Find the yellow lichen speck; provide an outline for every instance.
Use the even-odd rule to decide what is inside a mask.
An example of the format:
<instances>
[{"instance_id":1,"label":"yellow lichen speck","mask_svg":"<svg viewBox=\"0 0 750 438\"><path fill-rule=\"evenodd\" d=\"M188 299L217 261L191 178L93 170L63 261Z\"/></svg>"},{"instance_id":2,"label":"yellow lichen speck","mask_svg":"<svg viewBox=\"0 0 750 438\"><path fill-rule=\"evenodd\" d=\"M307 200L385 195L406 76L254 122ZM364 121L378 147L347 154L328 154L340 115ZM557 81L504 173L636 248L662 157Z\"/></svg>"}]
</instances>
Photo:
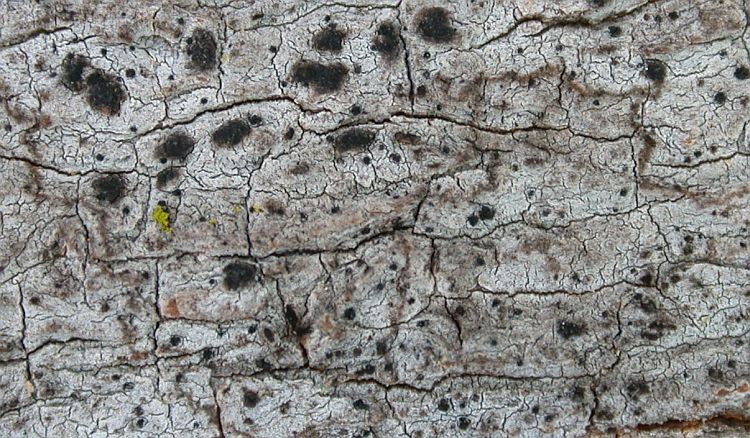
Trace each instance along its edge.
<instances>
[{"instance_id":1,"label":"yellow lichen speck","mask_svg":"<svg viewBox=\"0 0 750 438\"><path fill-rule=\"evenodd\" d=\"M169 212L165 210L162 206L157 204L152 213L152 218L160 227L163 232L168 233L172 233L172 228L170 225L170 216Z\"/></svg>"},{"instance_id":2,"label":"yellow lichen speck","mask_svg":"<svg viewBox=\"0 0 750 438\"><path fill-rule=\"evenodd\" d=\"M251 205L251 211L256 214L261 213L263 210L261 206L259 204L255 203Z\"/></svg>"}]
</instances>

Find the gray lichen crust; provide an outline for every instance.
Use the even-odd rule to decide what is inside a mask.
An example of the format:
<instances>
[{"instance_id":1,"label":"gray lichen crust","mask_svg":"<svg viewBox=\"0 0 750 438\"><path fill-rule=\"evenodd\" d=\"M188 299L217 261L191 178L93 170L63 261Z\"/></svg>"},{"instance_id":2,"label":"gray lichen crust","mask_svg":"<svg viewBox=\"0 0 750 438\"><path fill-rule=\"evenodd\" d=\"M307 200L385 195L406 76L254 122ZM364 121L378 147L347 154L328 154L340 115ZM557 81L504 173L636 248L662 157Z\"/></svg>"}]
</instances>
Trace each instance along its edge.
<instances>
[{"instance_id":1,"label":"gray lichen crust","mask_svg":"<svg viewBox=\"0 0 750 438\"><path fill-rule=\"evenodd\" d=\"M750 436L750 2L737 0L383 1L299 1L5 0L0 7L0 436L257 437L605 436L609 437Z\"/></svg>"}]
</instances>

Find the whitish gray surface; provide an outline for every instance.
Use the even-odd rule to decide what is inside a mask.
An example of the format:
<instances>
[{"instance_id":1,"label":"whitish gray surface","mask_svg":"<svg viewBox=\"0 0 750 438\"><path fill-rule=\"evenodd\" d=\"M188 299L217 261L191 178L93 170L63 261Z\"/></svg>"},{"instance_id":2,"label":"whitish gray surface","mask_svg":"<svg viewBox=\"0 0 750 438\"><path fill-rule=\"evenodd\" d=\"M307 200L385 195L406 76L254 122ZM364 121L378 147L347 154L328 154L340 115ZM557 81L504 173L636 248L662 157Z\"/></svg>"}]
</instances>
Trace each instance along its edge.
<instances>
[{"instance_id":1,"label":"whitish gray surface","mask_svg":"<svg viewBox=\"0 0 750 438\"><path fill-rule=\"evenodd\" d=\"M734 0L567 0L347 2L218 0L159 2L144 0L0 0L0 435L16 437L411 436L747 436L750 432L750 184L750 50L750 2Z\"/></svg>"}]
</instances>

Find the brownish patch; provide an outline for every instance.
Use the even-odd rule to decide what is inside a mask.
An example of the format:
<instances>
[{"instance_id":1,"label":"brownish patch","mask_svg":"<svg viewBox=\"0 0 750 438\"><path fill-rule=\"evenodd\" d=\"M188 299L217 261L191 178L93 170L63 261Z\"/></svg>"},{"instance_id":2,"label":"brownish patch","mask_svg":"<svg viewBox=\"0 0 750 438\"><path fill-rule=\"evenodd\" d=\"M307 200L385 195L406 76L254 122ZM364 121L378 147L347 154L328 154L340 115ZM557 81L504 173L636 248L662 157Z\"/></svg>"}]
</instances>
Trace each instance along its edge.
<instances>
[{"instance_id":1,"label":"brownish patch","mask_svg":"<svg viewBox=\"0 0 750 438\"><path fill-rule=\"evenodd\" d=\"M487 81L494 80L504 81L511 80L523 84L528 84L529 81L545 77L550 77L558 75L562 68L556 64L545 64L545 65L526 74L519 74L514 71L505 72L493 78L488 78Z\"/></svg>"},{"instance_id":2,"label":"brownish patch","mask_svg":"<svg viewBox=\"0 0 750 438\"><path fill-rule=\"evenodd\" d=\"M404 144L415 145L421 142L421 138L417 135L409 133L403 132L398 132L394 134L395 141Z\"/></svg>"},{"instance_id":3,"label":"brownish patch","mask_svg":"<svg viewBox=\"0 0 750 438\"><path fill-rule=\"evenodd\" d=\"M264 203L265 210L272 214L282 216L286 213L285 212L284 206L280 201L273 199L269 199Z\"/></svg>"},{"instance_id":4,"label":"brownish patch","mask_svg":"<svg viewBox=\"0 0 750 438\"><path fill-rule=\"evenodd\" d=\"M149 352L147 351L134 351L131 356L131 360L136 361L140 361L145 359L149 357Z\"/></svg>"},{"instance_id":5,"label":"brownish patch","mask_svg":"<svg viewBox=\"0 0 750 438\"><path fill-rule=\"evenodd\" d=\"M302 162L297 164L290 169L290 173L294 175L303 175L309 173L310 169L310 168L309 164L305 162Z\"/></svg>"},{"instance_id":6,"label":"brownish patch","mask_svg":"<svg viewBox=\"0 0 750 438\"><path fill-rule=\"evenodd\" d=\"M459 92L458 96L462 101L466 101L472 103L479 103L484 99L486 81L482 74L472 79L463 85Z\"/></svg>"},{"instance_id":7,"label":"brownish patch","mask_svg":"<svg viewBox=\"0 0 750 438\"><path fill-rule=\"evenodd\" d=\"M171 318L176 318L180 316L180 314L176 298L171 298L167 303L167 304L164 308L164 316Z\"/></svg>"},{"instance_id":8,"label":"brownish patch","mask_svg":"<svg viewBox=\"0 0 750 438\"><path fill-rule=\"evenodd\" d=\"M738 428L750 428L750 418L736 412L724 412L708 418L704 419L676 420L668 420L662 423L648 424L642 424L635 426L635 430L641 432L670 429L675 430L679 430L684 432L698 429L702 427L706 424L723 425Z\"/></svg>"},{"instance_id":9,"label":"brownish patch","mask_svg":"<svg viewBox=\"0 0 750 438\"><path fill-rule=\"evenodd\" d=\"M126 43L131 43L133 40L132 31L130 27L125 25L118 27L117 35L120 40Z\"/></svg>"},{"instance_id":10,"label":"brownish patch","mask_svg":"<svg viewBox=\"0 0 750 438\"><path fill-rule=\"evenodd\" d=\"M643 135L644 146L639 153L638 158L638 169L641 173L650 159L656 146L656 140L648 134Z\"/></svg>"}]
</instances>

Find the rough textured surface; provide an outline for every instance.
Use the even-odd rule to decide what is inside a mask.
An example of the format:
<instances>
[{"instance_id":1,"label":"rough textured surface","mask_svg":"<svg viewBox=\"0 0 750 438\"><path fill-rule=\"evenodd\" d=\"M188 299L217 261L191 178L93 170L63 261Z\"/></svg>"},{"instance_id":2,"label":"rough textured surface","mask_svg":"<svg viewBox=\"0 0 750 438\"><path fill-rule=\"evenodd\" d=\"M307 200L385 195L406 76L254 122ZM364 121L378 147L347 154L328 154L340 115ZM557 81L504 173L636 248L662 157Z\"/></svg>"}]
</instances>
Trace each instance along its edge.
<instances>
[{"instance_id":1,"label":"rough textured surface","mask_svg":"<svg viewBox=\"0 0 750 438\"><path fill-rule=\"evenodd\" d=\"M649 0L297 2L293 1L3 0L0 10L0 436L158 436L163 437L314 436L748 436L750 432L750 136L748 132L750 88L750 2L735 0Z\"/></svg>"}]
</instances>

